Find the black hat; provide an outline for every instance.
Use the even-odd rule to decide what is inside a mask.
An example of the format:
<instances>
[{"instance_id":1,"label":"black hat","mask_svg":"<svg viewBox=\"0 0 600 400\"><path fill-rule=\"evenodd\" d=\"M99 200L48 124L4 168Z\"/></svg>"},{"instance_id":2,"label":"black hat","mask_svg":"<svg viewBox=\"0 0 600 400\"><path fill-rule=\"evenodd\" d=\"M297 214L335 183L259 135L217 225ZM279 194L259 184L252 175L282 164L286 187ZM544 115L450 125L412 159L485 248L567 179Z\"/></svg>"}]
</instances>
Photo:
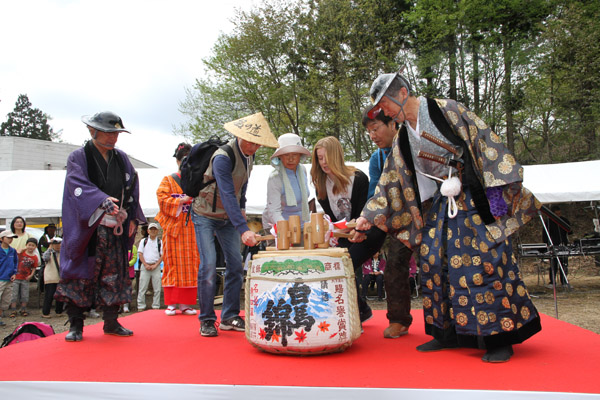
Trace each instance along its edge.
<instances>
[{"instance_id":1,"label":"black hat","mask_svg":"<svg viewBox=\"0 0 600 400\"><path fill-rule=\"evenodd\" d=\"M92 116L84 116L81 118L83 123L93 128L103 132L124 132L131 133L125 129L122 120L119 116L112 112L108 111L100 112Z\"/></svg>"}]
</instances>

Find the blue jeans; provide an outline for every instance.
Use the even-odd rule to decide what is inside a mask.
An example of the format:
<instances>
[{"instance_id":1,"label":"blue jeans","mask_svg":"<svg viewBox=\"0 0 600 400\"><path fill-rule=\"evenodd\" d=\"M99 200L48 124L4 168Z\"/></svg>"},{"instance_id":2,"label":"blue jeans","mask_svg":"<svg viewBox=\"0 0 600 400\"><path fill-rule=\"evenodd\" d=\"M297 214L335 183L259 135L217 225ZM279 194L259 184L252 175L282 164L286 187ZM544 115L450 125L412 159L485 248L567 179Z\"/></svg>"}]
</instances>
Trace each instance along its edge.
<instances>
[{"instance_id":1,"label":"blue jeans","mask_svg":"<svg viewBox=\"0 0 600 400\"><path fill-rule=\"evenodd\" d=\"M214 310L214 300L216 281L216 260L215 237L217 238L223 251L226 265L224 281L224 292L221 316L221 320L226 320L239 315L240 309L240 296L243 279L243 268L241 254L241 239L240 235L228 219L215 219L207 218L192 212L192 220L194 224L196 239L201 261L198 272L197 284L198 288L198 299L200 311L199 321L217 320Z\"/></svg>"}]
</instances>

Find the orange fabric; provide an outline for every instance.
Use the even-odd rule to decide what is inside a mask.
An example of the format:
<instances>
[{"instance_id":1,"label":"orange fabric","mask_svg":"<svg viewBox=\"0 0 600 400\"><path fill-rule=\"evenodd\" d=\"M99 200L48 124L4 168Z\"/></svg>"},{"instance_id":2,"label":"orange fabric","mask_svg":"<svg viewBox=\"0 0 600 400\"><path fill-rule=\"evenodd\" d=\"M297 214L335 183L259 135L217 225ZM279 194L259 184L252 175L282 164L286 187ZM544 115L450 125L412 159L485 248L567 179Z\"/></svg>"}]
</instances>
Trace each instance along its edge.
<instances>
[{"instance_id":1,"label":"orange fabric","mask_svg":"<svg viewBox=\"0 0 600 400\"><path fill-rule=\"evenodd\" d=\"M200 259L196 243L194 226L190 218L187 227L185 222L187 214L181 213L178 217L176 214L179 203L178 199L171 197L173 193L182 194L183 192L172 176L165 176L161 182L156 192L159 206L159 211L155 218L163 229L162 245L164 265L162 281L162 287L193 288L197 287L197 276Z\"/></svg>"}]
</instances>

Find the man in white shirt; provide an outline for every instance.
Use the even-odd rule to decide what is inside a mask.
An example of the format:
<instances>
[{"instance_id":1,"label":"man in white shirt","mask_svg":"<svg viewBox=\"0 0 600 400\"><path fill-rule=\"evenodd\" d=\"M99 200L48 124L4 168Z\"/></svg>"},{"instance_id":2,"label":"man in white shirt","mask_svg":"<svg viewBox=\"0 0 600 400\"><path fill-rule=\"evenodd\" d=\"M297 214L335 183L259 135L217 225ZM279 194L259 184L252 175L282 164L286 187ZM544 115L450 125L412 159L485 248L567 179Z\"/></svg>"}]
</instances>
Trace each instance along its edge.
<instances>
[{"instance_id":1,"label":"man in white shirt","mask_svg":"<svg viewBox=\"0 0 600 400\"><path fill-rule=\"evenodd\" d=\"M153 292L153 296L152 309L160 309L161 281L161 270L160 265L162 261L162 252L160 240L158 237L158 223L150 223L148 229L148 237L141 240L139 244L138 251L139 259L142 264L140 271L140 281L138 295L138 311L143 311L146 307L146 301L145 297L150 281L152 282Z\"/></svg>"}]
</instances>

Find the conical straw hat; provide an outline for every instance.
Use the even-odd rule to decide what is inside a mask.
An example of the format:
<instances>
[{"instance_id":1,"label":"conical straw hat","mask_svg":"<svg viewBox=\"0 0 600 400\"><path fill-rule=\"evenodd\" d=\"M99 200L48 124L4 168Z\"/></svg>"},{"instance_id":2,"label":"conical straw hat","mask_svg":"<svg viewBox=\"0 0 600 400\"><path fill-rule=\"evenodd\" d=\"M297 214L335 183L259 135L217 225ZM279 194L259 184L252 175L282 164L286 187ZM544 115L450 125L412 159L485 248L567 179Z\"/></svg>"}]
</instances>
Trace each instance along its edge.
<instances>
[{"instance_id":1,"label":"conical straw hat","mask_svg":"<svg viewBox=\"0 0 600 400\"><path fill-rule=\"evenodd\" d=\"M272 133L266 120L261 112L259 113L244 117L224 124L224 128L235 136L250 142L273 148L278 148L280 145Z\"/></svg>"}]
</instances>

